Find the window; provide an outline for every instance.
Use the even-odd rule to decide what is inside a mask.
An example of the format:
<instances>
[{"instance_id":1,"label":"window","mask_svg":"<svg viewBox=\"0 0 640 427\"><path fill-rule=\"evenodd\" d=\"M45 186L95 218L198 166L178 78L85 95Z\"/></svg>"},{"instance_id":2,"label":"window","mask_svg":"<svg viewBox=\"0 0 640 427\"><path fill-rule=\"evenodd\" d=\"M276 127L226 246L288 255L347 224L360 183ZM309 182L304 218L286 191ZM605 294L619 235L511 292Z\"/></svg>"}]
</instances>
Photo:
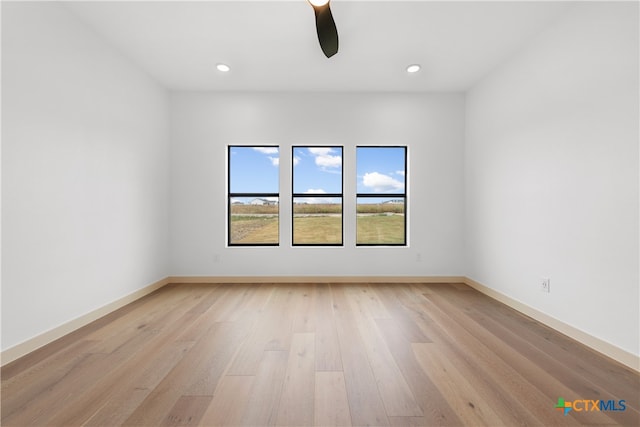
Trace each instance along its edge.
<instances>
[{"instance_id":1,"label":"window","mask_svg":"<svg viewBox=\"0 0 640 427\"><path fill-rule=\"evenodd\" d=\"M332 146L300 146L292 148L293 180L292 187L293 245L327 245L340 246L343 242L343 200L342 147Z\"/></svg>"},{"instance_id":2,"label":"window","mask_svg":"<svg viewBox=\"0 0 640 427\"><path fill-rule=\"evenodd\" d=\"M228 245L232 246L251 245L266 245L277 246L279 242L279 146L228 146L228 222L227 226L228 236Z\"/></svg>"},{"instance_id":3,"label":"window","mask_svg":"<svg viewBox=\"0 0 640 427\"><path fill-rule=\"evenodd\" d=\"M387 245L396 246L406 246L406 167L407 151L406 147L394 146L357 146L356 152L357 195L356 200L357 206L356 229L356 245L361 246Z\"/></svg>"}]
</instances>

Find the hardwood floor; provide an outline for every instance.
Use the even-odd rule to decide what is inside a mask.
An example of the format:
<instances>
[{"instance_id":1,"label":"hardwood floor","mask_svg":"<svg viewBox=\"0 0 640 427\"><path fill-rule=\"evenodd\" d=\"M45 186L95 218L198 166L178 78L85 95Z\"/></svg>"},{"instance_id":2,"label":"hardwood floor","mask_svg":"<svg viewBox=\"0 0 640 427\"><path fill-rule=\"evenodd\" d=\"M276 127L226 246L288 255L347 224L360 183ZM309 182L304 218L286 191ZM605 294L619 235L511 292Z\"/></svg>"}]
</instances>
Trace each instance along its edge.
<instances>
[{"instance_id":1,"label":"hardwood floor","mask_svg":"<svg viewBox=\"0 0 640 427\"><path fill-rule=\"evenodd\" d=\"M169 285L61 339L2 368L2 426L187 426L267 426L319 426L544 425L640 425L640 378L637 373L463 285L437 284L355 284ZM567 415L555 407L560 397L567 402L579 400ZM601 407L593 401L607 402Z\"/></svg>"}]
</instances>

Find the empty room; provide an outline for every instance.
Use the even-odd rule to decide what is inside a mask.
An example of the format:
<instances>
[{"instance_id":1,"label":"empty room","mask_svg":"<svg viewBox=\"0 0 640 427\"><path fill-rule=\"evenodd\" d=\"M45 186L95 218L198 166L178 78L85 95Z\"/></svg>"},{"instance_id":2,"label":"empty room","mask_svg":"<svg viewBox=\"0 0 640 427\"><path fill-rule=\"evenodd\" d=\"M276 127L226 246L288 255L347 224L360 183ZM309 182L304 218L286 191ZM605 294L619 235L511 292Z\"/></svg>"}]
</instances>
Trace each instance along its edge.
<instances>
[{"instance_id":1,"label":"empty room","mask_svg":"<svg viewBox=\"0 0 640 427\"><path fill-rule=\"evenodd\" d=\"M381 1L374 0L150 1L1 1L1 425L6 426L393 426L640 425L640 4L636 1Z\"/></svg>"}]
</instances>

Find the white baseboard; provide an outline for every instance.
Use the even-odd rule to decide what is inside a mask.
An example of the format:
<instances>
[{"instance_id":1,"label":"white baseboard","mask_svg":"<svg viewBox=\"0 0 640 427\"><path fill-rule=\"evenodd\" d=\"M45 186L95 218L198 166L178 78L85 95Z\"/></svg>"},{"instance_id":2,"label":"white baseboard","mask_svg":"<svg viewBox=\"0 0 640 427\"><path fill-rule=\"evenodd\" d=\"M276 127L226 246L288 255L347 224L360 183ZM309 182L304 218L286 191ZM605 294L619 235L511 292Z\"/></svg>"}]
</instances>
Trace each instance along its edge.
<instances>
[{"instance_id":1,"label":"white baseboard","mask_svg":"<svg viewBox=\"0 0 640 427\"><path fill-rule=\"evenodd\" d=\"M173 284L214 283L318 283L464 283L466 277L460 276L171 276L168 281Z\"/></svg>"},{"instance_id":2,"label":"white baseboard","mask_svg":"<svg viewBox=\"0 0 640 427\"><path fill-rule=\"evenodd\" d=\"M577 341L599 352L636 371L640 372L640 357L572 326L505 295L467 277L463 282L471 287L494 299L503 303L519 312L524 314Z\"/></svg>"},{"instance_id":3,"label":"white baseboard","mask_svg":"<svg viewBox=\"0 0 640 427\"><path fill-rule=\"evenodd\" d=\"M0 354L0 365L5 365L90 323L168 284L219 283L464 283L490 297L566 335L640 373L640 357L576 328L492 289L467 277L461 276L170 276L154 283L89 313L8 349Z\"/></svg>"},{"instance_id":4,"label":"white baseboard","mask_svg":"<svg viewBox=\"0 0 640 427\"><path fill-rule=\"evenodd\" d=\"M168 278L164 278L143 288L121 298L86 314L61 325L19 344L1 352L0 357L1 367L56 340L110 313L168 284Z\"/></svg>"}]
</instances>

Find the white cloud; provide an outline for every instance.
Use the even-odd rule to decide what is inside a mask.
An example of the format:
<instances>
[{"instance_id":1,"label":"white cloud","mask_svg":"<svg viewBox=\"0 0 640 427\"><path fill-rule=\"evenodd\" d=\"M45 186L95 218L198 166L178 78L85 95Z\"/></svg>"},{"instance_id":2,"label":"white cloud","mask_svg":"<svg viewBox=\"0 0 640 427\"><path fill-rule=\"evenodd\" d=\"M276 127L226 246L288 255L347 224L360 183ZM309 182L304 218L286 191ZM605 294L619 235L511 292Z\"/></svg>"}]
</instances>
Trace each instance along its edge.
<instances>
[{"instance_id":1,"label":"white cloud","mask_svg":"<svg viewBox=\"0 0 640 427\"><path fill-rule=\"evenodd\" d=\"M252 147L254 150L264 154L270 155L271 154L277 154L280 152L279 151L278 147Z\"/></svg>"},{"instance_id":2,"label":"white cloud","mask_svg":"<svg viewBox=\"0 0 640 427\"><path fill-rule=\"evenodd\" d=\"M340 201L332 198L312 197L296 197L295 200L296 203L315 204L336 203ZM304 192L307 194L326 194L326 191L323 189L308 189Z\"/></svg>"},{"instance_id":3,"label":"white cloud","mask_svg":"<svg viewBox=\"0 0 640 427\"><path fill-rule=\"evenodd\" d=\"M402 176L405 176L405 171L401 170L397 171L395 173Z\"/></svg>"},{"instance_id":4,"label":"white cloud","mask_svg":"<svg viewBox=\"0 0 640 427\"><path fill-rule=\"evenodd\" d=\"M328 155L334 151L333 148L329 147L311 147L307 149L309 150L308 151L315 156L319 156Z\"/></svg>"},{"instance_id":5,"label":"white cloud","mask_svg":"<svg viewBox=\"0 0 640 427\"><path fill-rule=\"evenodd\" d=\"M296 166L300 161L300 157L296 156L294 156L293 161L293 166Z\"/></svg>"},{"instance_id":6,"label":"white cloud","mask_svg":"<svg viewBox=\"0 0 640 427\"><path fill-rule=\"evenodd\" d=\"M340 203L339 199L315 197L307 197L305 198L296 198L296 203L309 204L338 204Z\"/></svg>"},{"instance_id":7,"label":"white cloud","mask_svg":"<svg viewBox=\"0 0 640 427\"><path fill-rule=\"evenodd\" d=\"M342 166L342 160L341 156L324 155L322 156L316 156L315 161L316 165L323 167L330 168L337 168Z\"/></svg>"},{"instance_id":8,"label":"white cloud","mask_svg":"<svg viewBox=\"0 0 640 427\"><path fill-rule=\"evenodd\" d=\"M267 156L270 161L272 165L276 167L279 166L279 157L271 156L275 154L279 154L279 148L277 147L250 147L254 150L263 154L267 155Z\"/></svg>"},{"instance_id":9,"label":"white cloud","mask_svg":"<svg viewBox=\"0 0 640 427\"><path fill-rule=\"evenodd\" d=\"M363 177L363 185L371 189L375 192L385 193L392 192L402 192L404 189L404 184L390 176L375 172L365 173Z\"/></svg>"},{"instance_id":10,"label":"white cloud","mask_svg":"<svg viewBox=\"0 0 640 427\"><path fill-rule=\"evenodd\" d=\"M307 149L315 158L315 164L323 168L337 168L341 167L342 163L342 157L339 155L331 155L335 150L330 147L311 147Z\"/></svg>"}]
</instances>

